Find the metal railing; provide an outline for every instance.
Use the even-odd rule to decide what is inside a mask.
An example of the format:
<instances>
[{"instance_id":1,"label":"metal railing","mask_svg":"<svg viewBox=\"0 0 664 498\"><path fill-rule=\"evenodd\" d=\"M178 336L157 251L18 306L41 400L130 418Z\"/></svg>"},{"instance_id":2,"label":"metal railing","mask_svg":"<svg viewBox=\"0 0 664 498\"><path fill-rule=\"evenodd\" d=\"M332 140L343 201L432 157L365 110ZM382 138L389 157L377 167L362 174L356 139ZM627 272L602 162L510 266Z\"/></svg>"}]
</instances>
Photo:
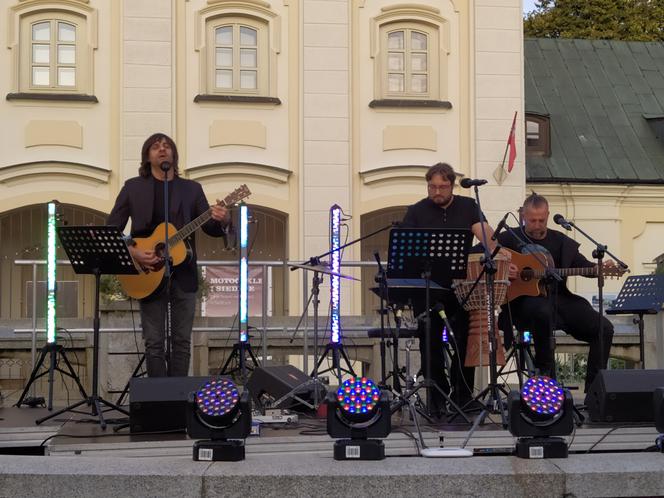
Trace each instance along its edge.
<instances>
[{"instance_id":1,"label":"metal railing","mask_svg":"<svg viewBox=\"0 0 664 498\"><path fill-rule=\"evenodd\" d=\"M261 333L262 357L267 359L267 331L272 330L285 330L295 333L297 327L267 327L268 288L265 277L269 268L280 268L284 270L284 295L288 297L288 271L291 263L300 265L304 261L293 261L273 260L271 261L249 261L249 267L261 267L263 276L261 312ZM31 333L31 358L33 367L36 359L36 347L37 333L45 330L37 328L37 268L46 265L46 260L15 260L14 264L18 266L32 266L32 296L31 329L16 329L15 333ZM306 270L297 270L302 273L303 318L301 330L303 338L303 369L308 372L309 342L309 317L307 307L309 300L311 272ZM237 261L219 260L197 260L198 266L237 266ZM376 266L376 261L346 261L341 263L342 267L362 268ZM221 331L225 330L232 331L233 327L194 327L191 332ZM129 328L102 328L100 332L134 332ZM372 327L344 327L348 331L365 331ZM89 332L93 329L82 328L80 329L69 329L70 332ZM57 260L57 265L72 266L68 260Z\"/></svg>"}]
</instances>

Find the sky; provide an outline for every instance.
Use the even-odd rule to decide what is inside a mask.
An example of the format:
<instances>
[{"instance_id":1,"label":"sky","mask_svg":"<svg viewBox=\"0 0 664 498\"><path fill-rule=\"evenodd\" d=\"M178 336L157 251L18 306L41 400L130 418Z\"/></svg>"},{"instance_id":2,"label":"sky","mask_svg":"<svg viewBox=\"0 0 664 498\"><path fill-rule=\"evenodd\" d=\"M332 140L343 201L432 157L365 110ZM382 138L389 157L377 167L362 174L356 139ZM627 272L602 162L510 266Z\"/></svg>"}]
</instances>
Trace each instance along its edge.
<instances>
[{"instance_id":1,"label":"sky","mask_svg":"<svg viewBox=\"0 0 664 498\"><path fill-rule=\"evenodd\" d=\"M523 0L523 12L526 13L530 12L530 11L534 10L535 4L535 0Z\"/></svg>"}]
</instances>

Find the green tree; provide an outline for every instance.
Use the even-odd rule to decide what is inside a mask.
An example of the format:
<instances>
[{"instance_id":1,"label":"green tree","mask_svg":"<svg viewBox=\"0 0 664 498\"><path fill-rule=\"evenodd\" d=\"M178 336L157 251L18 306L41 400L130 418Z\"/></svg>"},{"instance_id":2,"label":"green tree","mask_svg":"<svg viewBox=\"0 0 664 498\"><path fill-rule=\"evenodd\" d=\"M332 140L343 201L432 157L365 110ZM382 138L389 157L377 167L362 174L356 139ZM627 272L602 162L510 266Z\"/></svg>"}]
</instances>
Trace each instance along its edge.
<instances>
[{"instance_id":1,"label":"green tree","mask_svg":"<svg viewBox=\"0 0 664 498\"><path fill-rule=\"evenodd\" d=\"M664 0L539 0L534 11L527 15L524 21L524 33L526 37L551 38L606 39L632 41L664 41Z\"/></svg>"}]
</instances>

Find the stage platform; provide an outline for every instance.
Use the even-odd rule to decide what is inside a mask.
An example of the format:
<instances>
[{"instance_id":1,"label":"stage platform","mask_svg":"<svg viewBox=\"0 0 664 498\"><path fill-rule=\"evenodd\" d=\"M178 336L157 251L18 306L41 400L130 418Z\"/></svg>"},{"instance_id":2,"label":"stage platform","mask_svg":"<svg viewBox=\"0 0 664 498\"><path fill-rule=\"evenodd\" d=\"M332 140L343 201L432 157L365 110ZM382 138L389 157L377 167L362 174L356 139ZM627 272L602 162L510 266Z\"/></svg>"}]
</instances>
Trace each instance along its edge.
<instances>
[{"instance_id":1,"label":"stage platform","mask_svg":"<svg viewBox=\"0 0 664 498\"><path fill-rule=\"evenodd\" d=\"M393 432L385 441L387 459L378 462L336 461L332 459L332 440L326 435L324 419L301 416L297 425L263 426L261 435L248 438L246 446L247 459L242 462L193 462L192 443L183 433L132 435L127 428L114 432L112 424L102 431L95 419L84 415L67 413L37 426L33 421L48 414L45 408L0 407L0 496L179 496L378 496L643 496L664 495L664 454L644 451L653 445L656 435L655 427L642 425L584 425L567 439L571 442L569 459L523 460L509 455L515 439L497 423L482 425L466 446L477 454L468 458L433 459L420 457L413 437L414 425L399 413L393 417ZM428 447L459 447L468 436L468 424L423 426L425 443ZM105 417L114 423L114 413L107 413Z\"/></svg>"}]
</instances>

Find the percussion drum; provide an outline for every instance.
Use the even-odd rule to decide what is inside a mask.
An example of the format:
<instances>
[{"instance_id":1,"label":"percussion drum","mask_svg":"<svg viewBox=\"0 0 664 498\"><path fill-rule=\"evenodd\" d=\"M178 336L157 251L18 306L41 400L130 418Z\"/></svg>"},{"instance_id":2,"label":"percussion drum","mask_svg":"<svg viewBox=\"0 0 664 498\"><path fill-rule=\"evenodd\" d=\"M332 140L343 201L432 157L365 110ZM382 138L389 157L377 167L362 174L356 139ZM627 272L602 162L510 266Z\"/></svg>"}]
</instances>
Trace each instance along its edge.
<instances>
[{"instance_id":1,"label":"percussion drum","mask_svg":"<svg viewBox=\"0 0 664 498\"><path fill-rule=\"evenodd\" d=\"M489 338L488 333L489 313L493 313L495 318L495 310L488 310L489 300L486 279L482 278L477 284L464 305L465 309L469 311L469 331L465 362L465 367L475 367L489 364ZM494 284L494 303L496 308L506 300L507 288L509 284L509 272L510 258L509 254L499 253L494 259L497 268ZM466 298L483 267L481 260L483 254L469 254L466 280L454 280L454 286L455 293L460 303ZM494 319L494 335L496 339L497 348L496 357L498 365L505 365L504 347L503 349L498 332L497 319Z\"/></svg>"}]
</instances>

